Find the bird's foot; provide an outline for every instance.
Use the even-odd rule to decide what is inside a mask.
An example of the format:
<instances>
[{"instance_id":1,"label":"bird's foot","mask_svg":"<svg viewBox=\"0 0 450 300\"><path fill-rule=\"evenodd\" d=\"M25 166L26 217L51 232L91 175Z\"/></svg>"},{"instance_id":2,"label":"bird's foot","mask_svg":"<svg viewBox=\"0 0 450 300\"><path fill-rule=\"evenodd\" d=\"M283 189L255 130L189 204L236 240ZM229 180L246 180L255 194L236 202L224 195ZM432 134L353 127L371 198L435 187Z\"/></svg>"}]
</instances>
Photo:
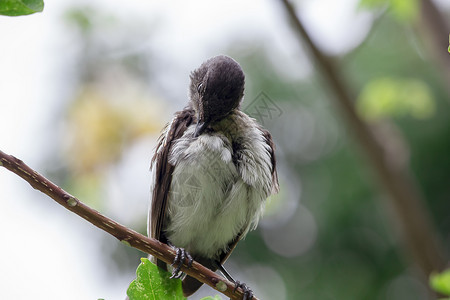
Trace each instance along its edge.
<instances>
[{"instance_id":1,"label":"bird's foot","mask_svg":"<svg viewBox=\"0 0 450 300\"><path fill-rule=\"evenodd\" d=\"M189 268L192 266L193 260L192 256L186 251L182 248L175 248L176 252L176 255L172 264L173 267L171 279L173 278L178 279L182 277L184 273L180 271L183 264L186 259L187 259L187 267Z\"/></svg>"},{"instance_id":2,"label":"bird's foot","mask_svg":"<svg viewBox=\"0 0 450 300\"><path fill-rule=\"evenodd\" d=\"M253 298L253 291L244 283L238 282L240 281L235 281L235 286L234 291L236 291L238 287L242 289L244 293L243 296L243 300L248 300Z\"/></svg>"}]
</instances>

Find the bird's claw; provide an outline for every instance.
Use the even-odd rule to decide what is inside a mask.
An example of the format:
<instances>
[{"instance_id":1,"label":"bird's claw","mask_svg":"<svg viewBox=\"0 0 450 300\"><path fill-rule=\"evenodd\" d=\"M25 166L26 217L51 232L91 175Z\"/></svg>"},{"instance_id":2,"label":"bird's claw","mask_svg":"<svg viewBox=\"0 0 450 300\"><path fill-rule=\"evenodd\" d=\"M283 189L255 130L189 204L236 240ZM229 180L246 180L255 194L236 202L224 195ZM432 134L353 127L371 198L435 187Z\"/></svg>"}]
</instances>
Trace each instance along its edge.
<instances>
[{"instance_id":1,"label":"bird's claw","mask_svg":"<svg viewBox=\"0 0 450 300\"><path fill-rule=\"evenodd\" d=\"M192 266L193 260L192 256L182 248L176 248L176 255L172 264L175 267L172 272L172 276L169 278L174 279L172 278L178 279L182 277L184 273L180 271L183 264L186 259L187 259L187 267L189 268Z\"/></svg>"},{"instance_id":2,"label":"bird's claw","mask_svg":"<svg viewBox=\"0 0 450 300\"><path fill-rule=\"evenodd\" d=\"M236 288L240 288L242 289L244 293L243 294L243 300L248 300L253 298L253 291L244 283L242 283L238 281L236 281L235 284L234 292L238 289Z\"/></svg>"}]
</instances>

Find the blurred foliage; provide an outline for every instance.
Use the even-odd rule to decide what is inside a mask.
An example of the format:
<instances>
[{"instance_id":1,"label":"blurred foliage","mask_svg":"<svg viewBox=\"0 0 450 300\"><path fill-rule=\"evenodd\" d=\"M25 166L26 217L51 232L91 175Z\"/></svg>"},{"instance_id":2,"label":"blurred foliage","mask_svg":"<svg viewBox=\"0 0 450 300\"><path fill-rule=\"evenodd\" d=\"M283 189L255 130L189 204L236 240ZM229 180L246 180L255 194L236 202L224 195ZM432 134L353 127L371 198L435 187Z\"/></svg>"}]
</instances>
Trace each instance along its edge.
<instances>
[{"instance_id":1,"label":"blurred foliage","mask_svg":"<svg viewBox=\"0 0 450 300\"><path fill-rule=\"evenodd\" d=\"M140 40L139 34L145 34L145 30L140 30L137 36L128 33L137 31L129 28L137 25L138 20L130 24L124 23L112 15L97 10L89 6L70 8L63 16L67 30L75 40L72 49L76 53L72 78L75 92L67 105L64 122L65 133L62 142L62 165L57 169L60 178L64 179L62 185L72 193L79 195L87 203L97 208L101 207L106 197L104 191L112 167L120 163L124 154L129 152L131 147L142 140L148 139L149 135L158 135L163 124L165 104L145 85L149 75L146 61L148 56L134 53L122 53L120 47ZM120 53L112 59L104 55L115 51Z\"/></svg>"},{"instance_id":2,"label":"blurred foliage","mask_svg":"<svg viewBox=\"0 0 450 300\"><path fill-rule=\"evenodd\" d=\"M417 18L419 14L420 4L420 0L407 0L409 1L401 0L360 0L360 6L364 8L377 9L387 7L390 12L396 20L403 22L409 22L413 21Z\"/></svg>"},{"instance_id":3,"label":"blurred foliage","mask_svg":"<svg viewBox=\"0 0 450 300\"><path fill-rule=\"evenodd\" d=\"M151 60L149 53L145 54L126 48L132 45L136 45L137 42L143 40L151 34L152 27L143 21L138 19L133 19L133 22L128 22L121 20L114 15L87 5L85 6L76 6L67 10L63 17L63 21L71 35L75 40L72 44L73 48L79 52L75 66L76 70L77 79L86 83L90 83L107 74L116 67L127 73L128 76L133 77L133 81L139 82L146 81L149 77L152 69L148 67Z\"/></svg>"},{"instance_id":4,"label":"blurred foliage","mask_svg":"<svg viewBox=\"0 0 450 300\"><path fill-rule=\"evenodd\" d=\"M61 15L65 32L70 38L70 50L73 58L68 63L70 71L66 75L68 101L63 106L61 125L60 152L54 157L49 158L54 178L59 178L58 184L71 193L76 195L89 205L142 233L146 233L146 222L148 194L141 195L129 181L134 181L135 169L127 175L127 179L117 182L124 169L132 170L135 165L130 166L130 156L143 144L149 143L146 157L138 162L146 172L150 166L151 142L157 138L167 116L167 105L148 84L152 75L151 54L127 48L131 45L139 45L145 36L149 35L148 28L141 25L138 19L124 21L105 11L96 9L90 6L76 5ZM100 257L106 275L125 276L131 277L142 253L134 248L126 247L104 235L98 246Z\"/></svg>"},{"instance_id":5,"label":"blurred foliage","mask_svg":"<svg viewBox=\"0 0 450 300\"><path fill-rule=\"evenodd\" d=\"M433 289L441 294L448 296L450 296L450 269L448 269L441 273L432 274L430 277L430 284ZM446 298L446 299L450 299L450 298Z\"/></svg>"},{"instance_id":6,"label":"blurred foliage","mask_svg":"<svg viewBox=\"0 0 450 300\"><path fill-rule=\"evenodd\" d=\"M75 25L77 29L78 29L85 34L88 34L92 30L93 22L92 18L98 18L99 12L95 10L91 7L77 7L66 12L65 19L68 23Z\"/></svg>"},{"instance_id":7,"label":"blurred foliage","mask_svg":"<svg viewBox=\"0 0 450 300\"><path fill-rule=\"evenodd\" d=\"M38 12L42 12L44 8L44 4L43 0L2 0L0 3L0 15L13 16L29 15Z\"/></svg>"},{"instance_id":8,"label":"blurred foliage","mask_svg":"<svg viewBox=\"0 0 450 300\"><path fill-rule=\"evenodd\" d=\"M423 119L431 117L434 113L435 107L430 88L422 81L411 79L401 79L385 77L371 80L364 87L358 99L357 107L359 112L368 120L375 120L385 118L409 115L418 119Z\"/></svg>"},{"instance_id":9,"label":"blurred foliage","mask_svg":"<svg viewBox=\"0 0 450 300\"><path fill-rule=\"evenodd\" d=\"M77 99L72 102L67 121L68 127L67 132L70 139L67 146L67 158L73 171L80 174L91 172L96 169L100 169L118 161L126 145L130 145L135 140L160 130L160 124L149 122L155 108L147 99L140 99L127 96L125 91L114 97L102 94L101 88L93 86L86 86Z\"/></svg>"},{"instance_id":10,"label":"blurred foliage","mask_svg":"<svg viewBox=\"0 0 450 300\"><path fill-rule=\"evenodd\" d=\"M98 208L102 206L103 192L105 181L111 171L111 166L117 164L121 161L123 154L127 152L130 146L152 134L158 134L161 127L161 107L154 96L146 94L140 86L132 83L123 73L124 78L120 78L121 84L117 89L111 88L109 83L95 81L83 87L81 91L68 108L68 113L65 123L65 138L63 142L63 151L70 192L78 195L88 203Z\"/></svg>"},{"instance_id":11,"label":"blurred foliage","mask_svg":"<svg viewBox=\"0 0 450 300\"><path fill-rule=\"evenodd\" d=\"M450 54L450 33L449 36L449 44L448 51Z\"/></svg>"}]
</instances>

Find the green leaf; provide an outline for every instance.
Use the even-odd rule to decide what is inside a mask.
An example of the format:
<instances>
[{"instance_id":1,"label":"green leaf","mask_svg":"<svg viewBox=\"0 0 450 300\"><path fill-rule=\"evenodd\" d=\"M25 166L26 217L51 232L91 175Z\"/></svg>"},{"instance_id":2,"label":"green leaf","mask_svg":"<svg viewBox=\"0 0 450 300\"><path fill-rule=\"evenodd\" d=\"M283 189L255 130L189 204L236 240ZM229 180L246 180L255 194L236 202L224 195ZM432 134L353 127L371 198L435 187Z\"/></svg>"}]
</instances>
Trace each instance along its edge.
<instances>
[{"instance_id":1,"label":"green leaf","mask_svg":"<svg viewBox=\"0 0 450 300\"><path fill-rule=\"evenodd\" d=\"M0 0L0 15L14 16L27 15L32 14L38 12L43 12L44 4L43 0Z\"/></svg>"},{"instance_id":2,"label":"green leaf","mask_svg":"<svg viewBox=\"0 0 450 300\"><path fill-rule=\"evenodd\" d=\"M407 0L409 1L401 0L390 0L391 4L391 10L395 18L400 21L407 22L415 20L418 16L420 11L420 4L418 0Z\"/></svg>"},{"instance_id":3,"label":"green leaf","mask_svg":"<svg viewBox=\"0 0 450 300\"><path fill-rule=\"evenodd\" d=\"M130 300L165 300L178 299L182 300L186 299L183 295L181 284L181 280L177 279L170 279L171 274L159 268L154 264L150 262L147 258L141 258L141 262L136 271L136 279L132 281L127 291L127 295Z\"/></svg>"},{"instance_id":4,"label":"green leaf","mask_svg":"<svg viewBox=\"0 0 450 300\"><path fill-rule=\"evenodd\" d=\"M200 299L201 300L221 300L223 299L219 296L221 295L215 295L214 297L210 296L205 297Z\"/></svg>"},{"instance_id":5,"label":"green leaf","mask_svg":"<svg viewBox=\"0 0 450 300\"><path fill-rule=\"evenodd\" d=\"M450 54L450 33L449 36L449 44L448 51Z\"/></svg>"},{"instance_id":6,"label":"green leaf","mask_svg":"<svg viewBox=\"0 0 450 300\"><path fill-rule=\"evenodd\" d=\"M418 119L425 119L430 117L434 114L435 108L435 103L430 89L425 82L414 79L408 79L388 77L383 77L372 80L366 84L358 98L357 108L359 113L367 120L376 120L388 117L395 117L409 115Z\"/></svg>"},{"instance_id":7,"label":"green leaf","mask_svg":"<svg viewBox=\"0 0 450 300\"><path fill-rule=\"evenodd\" d=\"M450 296L450 269L447 269L447 270L441 273L435 274L431 274L430 279L430 284L433 289L441 294Z\"/></svg>"}]
</instances>

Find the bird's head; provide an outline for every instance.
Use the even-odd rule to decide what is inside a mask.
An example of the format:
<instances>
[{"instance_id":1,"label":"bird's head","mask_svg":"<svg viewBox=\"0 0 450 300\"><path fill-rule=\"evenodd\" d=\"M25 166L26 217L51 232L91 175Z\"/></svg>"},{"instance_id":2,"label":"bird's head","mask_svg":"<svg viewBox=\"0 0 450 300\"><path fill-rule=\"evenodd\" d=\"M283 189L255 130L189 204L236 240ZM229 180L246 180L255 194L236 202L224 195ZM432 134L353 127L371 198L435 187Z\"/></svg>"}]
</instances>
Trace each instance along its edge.
<instances>
[{"instance_id":1,"label":"bird's head","mask_svg":"<svg viewBox=\"0 0 450 300\"><path fill-rule=\"evenodd\" d=\"M191 81L189 90L190 102L197 115L198 121L194 136L198 136L212 123L220 120L226 116L233 110L239 107L244 95L244 88L245 76L241 67L235 60L227 56L220 55L209 59L203 63L200 67L192 72L190 76Z\"/></svg>"}]
</instances>

